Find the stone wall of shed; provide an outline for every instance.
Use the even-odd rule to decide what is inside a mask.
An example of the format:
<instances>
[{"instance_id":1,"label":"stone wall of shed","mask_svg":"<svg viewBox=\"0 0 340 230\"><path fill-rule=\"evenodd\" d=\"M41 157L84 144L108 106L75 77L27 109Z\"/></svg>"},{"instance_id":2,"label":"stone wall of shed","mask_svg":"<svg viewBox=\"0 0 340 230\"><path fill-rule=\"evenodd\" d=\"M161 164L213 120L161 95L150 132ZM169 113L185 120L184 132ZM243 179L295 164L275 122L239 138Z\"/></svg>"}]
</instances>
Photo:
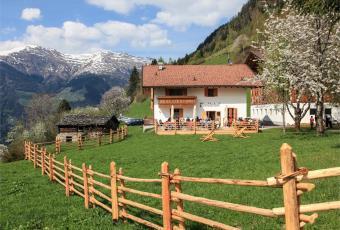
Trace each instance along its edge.
<instances>
[{"instance_id":1,"label":"stone wall of shed","mask_svg":"<svg viewBox=\"0 0 340 230\"><path fill-rule=\"evenodd\" d=\"M66 142L67 138L68 137L72 137L72 142L77 142L78 140L78 132L62 132L64 133L60 133L56 136L61 139L62 142Z\"/></svg>"},{"instance_id":2,"label":"stone wall of shed","mask_svg":"<svg viewBox=\"0 0 340 230\"><path fill-rule=\"evenodd\" d=\"M77 142L78 140L78 132L63 132L57 135L57 137L61 139L62 142L66 142L67 141L67 137L71 137L72 138L72 142ZM97 138L99 133L101 133L102 132L92 131L87 131L86 134L87 138ZM86 135L82 132L79 132L82 136Z\"/></svg>"}]
</instances>

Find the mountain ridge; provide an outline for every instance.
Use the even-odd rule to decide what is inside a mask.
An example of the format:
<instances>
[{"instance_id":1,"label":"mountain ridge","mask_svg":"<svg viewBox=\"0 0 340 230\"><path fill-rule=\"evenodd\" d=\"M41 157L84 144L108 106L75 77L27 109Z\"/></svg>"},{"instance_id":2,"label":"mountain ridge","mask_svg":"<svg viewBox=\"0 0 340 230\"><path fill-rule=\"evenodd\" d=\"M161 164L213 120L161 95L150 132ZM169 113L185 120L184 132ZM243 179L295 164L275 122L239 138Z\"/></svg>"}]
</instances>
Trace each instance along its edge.
<instances>
[{"instance_id":1,"label":"mountain ridge","mask_svg":"<svg viewBox=\"0 0 340 230\"><path fill-rule=\"evenodd\" d=\"M117 71L126 74L134 66L140 67L141 65L149 63L152 59L133 56L128 54L108 51L99 51L94 53L76 54L66 54L53 49L45 48L40 46L28 45L27 46L14 49L15 50L4 52L0 52L0 59L10 65L24 73L32 75L33 74L42 76L46 78L50 76L58 76L65 79L69 79L80 75L86 73L102 75L113 75Z\"/></svg>"},{"instance_id":2,"label":"mountain ridge","mask_svg":"<svg viewBox=\"0 0 340 230\"><path fill-rule=\"evenodd\" d=\"M50 94L58 100L64 99L68 100L73 107L78 106L82 106L95 105L99 103L103 94L113 86L118 86L125 87L128 82L131 70L135 66L139 69L144 65L150 63L152 59L132 56L128 54L108 51L101 51L90 54L64 54L54 49L50 49L39 46L29 45L24 47L20 47L6 52L2 51L0 54L0 89L3 89L0 93L0 143L5 139L5 135L16 119L24 117L24 107L26 106L33 94Z\"/></svg>"}]
</instances>

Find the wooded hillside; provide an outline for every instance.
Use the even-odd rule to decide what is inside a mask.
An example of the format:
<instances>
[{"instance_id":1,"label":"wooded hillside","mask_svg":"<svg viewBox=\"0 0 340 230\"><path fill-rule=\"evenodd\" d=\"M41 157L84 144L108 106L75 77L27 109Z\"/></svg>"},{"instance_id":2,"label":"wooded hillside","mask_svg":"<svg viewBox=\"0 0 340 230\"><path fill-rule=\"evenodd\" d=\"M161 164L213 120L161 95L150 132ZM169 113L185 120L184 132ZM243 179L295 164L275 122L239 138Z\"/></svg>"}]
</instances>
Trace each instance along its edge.
<instances>
[{"instance_id":1,"label":"wooded hillside","mask_svg":"<svg viewBox=\"0 0 340 230\"><path fill-rule=\"evenodd\" d=\"M195 51L178 60L178 64L220 64L227 63L229 58L234 63L238 63L243 62L248 52L252 41L257 41L257 31L262 29L266 17L264 1L260 0L249 0L242 8L238 14L228 22L218 28L212 33L199 45ZM270 9L281 9L283 4L283 0L270 0L269 5Z\"/></svg>"}]
</instances>

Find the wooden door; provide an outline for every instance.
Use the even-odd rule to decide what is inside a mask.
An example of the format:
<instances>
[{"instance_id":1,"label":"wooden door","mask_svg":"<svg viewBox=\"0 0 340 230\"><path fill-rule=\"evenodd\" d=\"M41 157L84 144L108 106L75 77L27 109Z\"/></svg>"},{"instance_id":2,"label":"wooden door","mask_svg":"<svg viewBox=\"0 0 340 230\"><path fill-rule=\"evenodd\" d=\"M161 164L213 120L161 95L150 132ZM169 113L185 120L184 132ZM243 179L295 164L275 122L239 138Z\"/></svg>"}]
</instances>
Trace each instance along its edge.
<instances>
[{"instance_id":1,"label":"wooden door","mask_svg":"<svg viewBox=\"0 0 340 230\"><path fill-rule=\"evenodd\" d=\"M206 117L209 118L211 119L209 120L215 120L216 118L216 112L214 111L207 111L206 113Z\"/></svg>"},{"instance_id":2,"label":"wooden door","mask_svg":"<svg viewBox=\"0 0 340 230\"><path fill-rule=\"evenodd\" d=\"M237 119L237 108L228 108L228 123L229 127L231 125L233 121Z\"/></svg>"},{"instance_id":3,"label":"wooden door","mask_svg":"<svg viewBox=\"0 0 340 230\"><path fill-rule=\"evenodd\" d=\"M174 119L176 120L180 118L183 118L183 109L177 108L175 108L174 111Z\"/></svg>"}]
</instances>

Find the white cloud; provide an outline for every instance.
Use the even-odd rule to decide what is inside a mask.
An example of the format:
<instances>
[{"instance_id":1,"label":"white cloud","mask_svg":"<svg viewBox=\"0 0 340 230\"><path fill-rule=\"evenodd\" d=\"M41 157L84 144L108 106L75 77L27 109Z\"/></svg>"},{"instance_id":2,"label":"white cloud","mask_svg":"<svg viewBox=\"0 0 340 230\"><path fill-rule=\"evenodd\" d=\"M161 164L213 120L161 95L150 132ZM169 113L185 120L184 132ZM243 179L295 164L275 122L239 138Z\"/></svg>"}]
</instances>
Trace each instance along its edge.
<instances>
[{"instance_id":1,"label":"white cloud","mask_svg":"<svg viewBox=\"0 0 340 230\"><path fill-rule=\"evenodd\" d=\"M121 14L127 14L132 11L135 7L148 5L157 7L159 10L152 22L163 24L173 27L180 30L184 30L192 25L205 26L214 26L222 19L232 17L239 11L246 0L170 0L85 0L90 4L100 7L106 10L114 11Z\"/></svg>"},{"instance_id":2,"label":"white cloud","mask_svg":"<svg viewBox=\"0 0 340 230\"><path fill-rule=\"evenodd\" d=\"M27 27L24 35L19 40L5 41L0 42L0 51L5 50L26 44L32 44L52 48L69 53L78 53L91 52L103 49L110 49L114 48L118 45L124 44L134 48L140 48L164 46L170 45L171 43L167 36L167 31L162 29L157 25L152 23L139 25L117 21L110 21L98 23L91 26L88 26L79 22L68 21L64 22L62 27L46 27L42 25L31 25Z\"/></svg>"},{"instance_id":3,"label":"white cloud","mask_svg":"<svg viewBox=\"0 0 340 230\"><path fill-rule=\"evenodd\" d=\"M10 34L16 31L16 28L14 27L3 27L5 28L0 28L0 35L5 35Z\"/></svg>"},{"instance_id":4,"label":"white cloud","mask_svg":"<svg viewBox=\"0 0 340 230\"><path fill-rule=\"evenodd\" d=\"M127 0L87 0L88 3L96 6L104 8L106 10L114 11L122 14L126 14L130 12L134 6L135 4L136 3L132 0L131 1Z\"/></svg>"},{"instance_id":5,"label":"white cloud","mask_svg":"<svg viewBox=\"0 0 340 230\"><path fill-rule=\"evenodd\" d=\"M39 8L27 8L23 9L21 14L21 18L25 20L32 21L32 20L41 18L41 12Z\"/></svg>"}]
</instances>

